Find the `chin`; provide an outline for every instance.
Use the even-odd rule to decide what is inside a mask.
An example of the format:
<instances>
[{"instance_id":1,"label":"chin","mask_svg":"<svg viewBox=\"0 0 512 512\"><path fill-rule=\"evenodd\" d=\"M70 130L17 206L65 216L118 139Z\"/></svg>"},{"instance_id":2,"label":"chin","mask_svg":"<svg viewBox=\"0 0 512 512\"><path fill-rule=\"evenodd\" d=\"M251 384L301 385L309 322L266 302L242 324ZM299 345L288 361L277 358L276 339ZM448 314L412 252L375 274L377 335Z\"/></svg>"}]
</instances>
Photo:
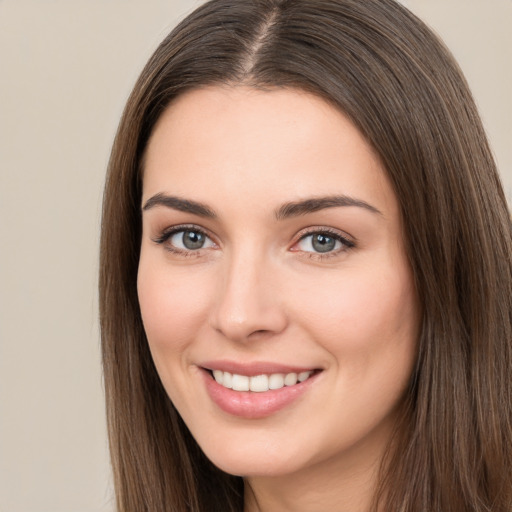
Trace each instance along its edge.
<instances>
[{"instance_id":1,"label":"chin","mask_svg":"<svg viewBox=\"0 0 512 512\"><path fill-rule=\"evenodd\" d=\"M292 456L287 457L283 450L272 447L265 448L255 447L252 449L247 444L242 448L232 443L231 446L227 448L221 445L217 448L203 450L205 454L213 464L223 471L232 475L245 477L264 476L281 476L296 472L304 465L304 461L298 459L296 453Z\"/></svg>"}]
</instances>

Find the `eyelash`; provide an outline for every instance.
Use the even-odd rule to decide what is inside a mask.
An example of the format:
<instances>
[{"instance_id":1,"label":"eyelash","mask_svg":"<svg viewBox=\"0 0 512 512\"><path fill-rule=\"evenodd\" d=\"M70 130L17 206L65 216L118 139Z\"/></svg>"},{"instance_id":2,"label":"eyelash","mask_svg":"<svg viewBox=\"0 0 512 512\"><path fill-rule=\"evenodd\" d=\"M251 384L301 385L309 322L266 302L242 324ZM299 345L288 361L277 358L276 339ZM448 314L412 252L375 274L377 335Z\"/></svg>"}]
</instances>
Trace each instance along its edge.
<instances>
[{"instance_id":1,"label":"eyelash","mask_svg":"<svg viewBox=\"0 0 512 512\"><path fill-rule=\"evenodd\" d=\"M325 235L329 238L333 239L341 244L341 248L324 253L309 251L301 251L299 248L292 251L303 253L304 257L320 260L324 260L328 258L337 256L341 253L346 252L356 247L355 242L344 236L338 231L324 227L312 227L299 233L298 239L292 246L296 246L310 236L319 235ZM175 234L188 231L197 233L213 241L211 236L203 229L195 225L178 225L164 230L158 237L151 239L156 243L161 245L166 244L165 249L170 252L185 257L194 257L201 256L202 252L202 248L195 250L183 250L166 243Z\"/></svg>"},{"instance_id":2,"label":"eyelash","mask_svg":"<svg viewBox=\"0 0 512 512\"><path fill-rule=\"evenodd\" d=\"M300 251L299 249L295 250L302 253L305 257L312 259L325 260L329 258L338 256L342 253L344 253L356 247L356 243L354 241L343 235L337 230L324 227L311 227L299 233L298 241L293 244L296 246L308 237L316 235L324 235L335 240L336 242L340 242L341 246L340 248L324 253L309 251Z\"/></svg>"},{"instance_id":3,"label":"eyelash","mask_svg":"<svg viewBox=\"0 0 512 512\"><path fill-rule=\"evenodd\" d=\"M156 243L161 245L166 244L165 249L170 252L185 257L196 257L202 255L202 249L192 250L183 250L166 243L175 234L188 231L200 234L212 241L212 237L204 230L195 225L178 225L164 230L160 235L152 240Z\"/></svg>"}]
</instances>

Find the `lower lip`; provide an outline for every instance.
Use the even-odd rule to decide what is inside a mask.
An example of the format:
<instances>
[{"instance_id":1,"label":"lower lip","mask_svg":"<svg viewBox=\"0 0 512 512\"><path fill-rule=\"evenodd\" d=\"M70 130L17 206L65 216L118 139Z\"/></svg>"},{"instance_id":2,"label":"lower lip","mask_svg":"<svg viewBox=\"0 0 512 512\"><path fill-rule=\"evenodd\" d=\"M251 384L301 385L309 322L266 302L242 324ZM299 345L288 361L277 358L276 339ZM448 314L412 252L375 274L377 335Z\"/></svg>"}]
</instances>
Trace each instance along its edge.
<instances>
[{"instance_id":1,"label":"lower lip","mask_svg":"<svg viewBox=\"0 0 512 512\"><path fill-rule=\"evenodd\" d=\"M316 373L304 381L291 386L286 386L277 390L271 390L264 392L236 391L224 387L216 382L208 371L204 370L202 372L208 394L214 403L225 412L232 415L247 419L257 419L267 417L287 407L304 394L316 380L319 374Z\"/></svg>"}]
</instances>

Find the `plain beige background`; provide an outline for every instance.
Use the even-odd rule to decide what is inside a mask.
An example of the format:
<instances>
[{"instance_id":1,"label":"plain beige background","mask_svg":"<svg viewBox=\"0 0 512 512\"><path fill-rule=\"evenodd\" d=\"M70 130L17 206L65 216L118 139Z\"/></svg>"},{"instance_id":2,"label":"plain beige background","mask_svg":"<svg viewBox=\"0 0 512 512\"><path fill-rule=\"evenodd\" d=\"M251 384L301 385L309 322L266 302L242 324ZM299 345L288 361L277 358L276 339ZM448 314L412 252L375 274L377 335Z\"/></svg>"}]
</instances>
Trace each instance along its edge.
<instances>
[{"instance_id":1,"label":"plain beige background","mask_svg":"<svg viewBox=\"0 0 512 512\"><path fill-rule=\"evenodd\" d=\"M113 507L104 421L96 302L97 254L102 185L112 139L127 95L147 57L177 20L201 2L196 0L0 0L0 512L113 512ZM403 0L405 4L437 30L455 54L467 76L481 110L501 170L508 198L512 204L512 0Z\"/></svg>"}]
</instances>

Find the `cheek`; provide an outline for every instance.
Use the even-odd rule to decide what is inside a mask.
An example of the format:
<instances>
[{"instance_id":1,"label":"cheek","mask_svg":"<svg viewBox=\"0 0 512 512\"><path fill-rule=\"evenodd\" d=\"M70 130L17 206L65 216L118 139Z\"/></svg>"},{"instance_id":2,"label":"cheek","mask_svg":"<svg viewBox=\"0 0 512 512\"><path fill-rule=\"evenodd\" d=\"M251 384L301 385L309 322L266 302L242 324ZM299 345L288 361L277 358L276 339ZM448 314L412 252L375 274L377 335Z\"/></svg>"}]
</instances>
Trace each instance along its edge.
<instances>
[{"instance_id":1,"label":"cheek","mask_svg":"<svg viewBox=\"0 0 512 512\"><path fill-rule=\"evenodd\" d=\"M377 349L388 350L395 350L399 347L415 345L418 325L417 302L408 269L392 268L385 272L381 266L378 272L355 268L343 275L331 276L322 283L308 283L297 293L293 294L295 311L301 311L302 324L331 354L354 352L364 356L366 352L371 353Z\"/></svg>"},{"instance_id":2,"label":"cheek","mask_svg":"<svg viewBox=\"0 0 512 512\"><path fill-rule=\"evenodd\" d=\"M203 324L207 315L209 303L208 280L202 279L200 275L191 278L190 272L176 270L172 271L161 265L154 264L141 258L137 281L139 302L144 326L150 347L153 353L157 350L174 351L178 352L189 344L195 331Z\"/></svg>"}]
</instances>

